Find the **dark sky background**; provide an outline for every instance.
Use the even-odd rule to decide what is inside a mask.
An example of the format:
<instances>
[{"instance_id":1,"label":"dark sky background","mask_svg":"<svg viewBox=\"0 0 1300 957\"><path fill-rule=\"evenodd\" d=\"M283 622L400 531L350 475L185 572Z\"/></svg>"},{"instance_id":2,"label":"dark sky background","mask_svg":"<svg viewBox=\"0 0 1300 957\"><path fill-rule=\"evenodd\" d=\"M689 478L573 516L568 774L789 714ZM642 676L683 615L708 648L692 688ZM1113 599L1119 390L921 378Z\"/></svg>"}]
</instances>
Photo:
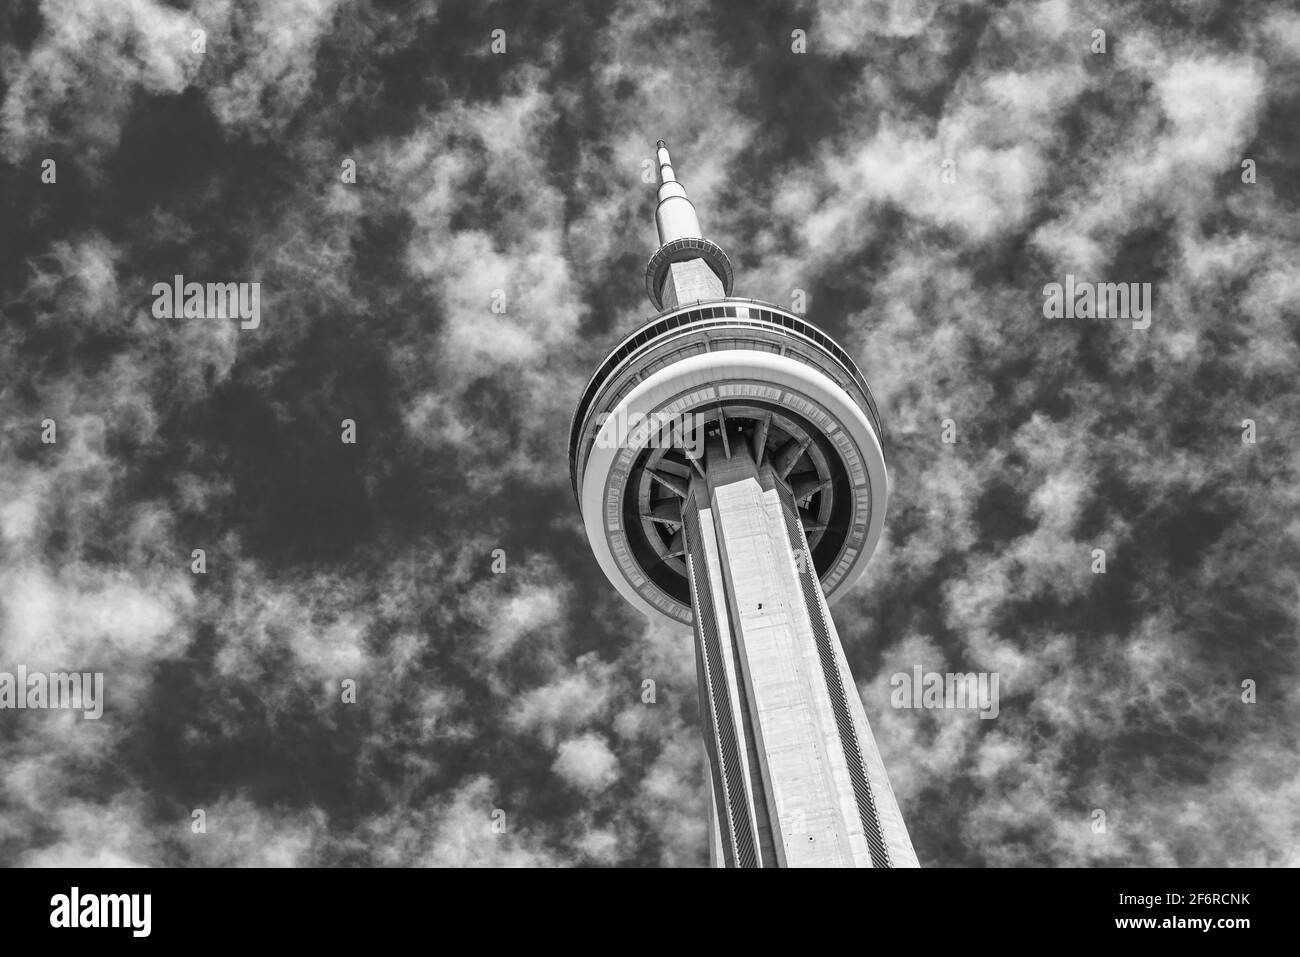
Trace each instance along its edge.
<instances>
[{"instance_id":1,"label":"dark sky background","mask_svg":"<svg viewBox=\"0 0 1300 957\"><path fill-rule=\"evenodd\" d=\"M589 373L618 336L650 314L641 271L654 246L653 187L641 177L657 138L666 138L708 235L733 257L737 294L787 304L803 289L810 317L844 343L872 384L886 426L894 492L883 541L865 577L834 614L922 865L1300 865L1297 640L1300 605L1300 12L1266 2L748 3L392 3L339 0L7 0L0 16L0 669L104 671L108 705L98 723L63 712L0 711L0 862L34 865L697 865L706 862L705 781L690 634L648 624L619 600L591 558L567 478L568 419ZM1000 674L1001 714L890 709L889 675L914 668ZM151 287L179 272L192 281L261 282L261 327L220 319L155 319ZM1065 277L1154 284L1153 321L1044 319L1042 287ZM57 420L57 445L39 442L43 418ZM193 548L207 550L207 575L190 573ZM358 443L340 442L341 419L357 421ZM1107 574L1092 574L1092 549L1106 549ZM1090 53L1093 29L1106 30L1107 53ZM340 701L342 680L357 681L357 703Z\"/></svg>"}]
</instances>

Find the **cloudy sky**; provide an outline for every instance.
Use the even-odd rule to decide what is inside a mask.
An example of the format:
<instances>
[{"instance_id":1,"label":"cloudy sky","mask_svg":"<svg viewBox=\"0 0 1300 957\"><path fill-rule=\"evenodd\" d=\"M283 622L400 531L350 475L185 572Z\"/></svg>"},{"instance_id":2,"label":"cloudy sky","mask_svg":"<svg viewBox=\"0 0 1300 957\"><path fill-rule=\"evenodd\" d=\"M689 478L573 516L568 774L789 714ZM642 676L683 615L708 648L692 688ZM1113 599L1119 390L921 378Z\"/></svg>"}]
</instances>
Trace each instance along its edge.
<instances>
[{"instance_id":1,"label":"cloudy sky","mask_svg":"<svg viewBox=\"0 0 1300 957\"><path fill-rule=\"evenodd\" d=\"M107 700L101 721L59 711L0 711L0 862L34 865L697 865L706 861L704 768L690 634L648 624L619 600L591 558L567 478L568 419L589 373L615 339L651 313L641 274L653 246L653 187L642 178L656 139L666 138L708 235L731 254L738 294L788 304L803 289L810 317L842 341L871 381L887 430L894 493L882 545L863 579L834 613L922 865L1300 865L1297 655L1300 580L1300 15L1285 4L1244 1L685 3L456 4L424 0L11 0L0 11L0 671L103 671ZM889 676L913 669L999 673L1000 715L890 708ZM154 317L152 285L179 274L196 281L260 282L261 322ZM1153 284L1152 322L1044 318L1043 285L1076 279Z\"/></svg>"}]
</instances>

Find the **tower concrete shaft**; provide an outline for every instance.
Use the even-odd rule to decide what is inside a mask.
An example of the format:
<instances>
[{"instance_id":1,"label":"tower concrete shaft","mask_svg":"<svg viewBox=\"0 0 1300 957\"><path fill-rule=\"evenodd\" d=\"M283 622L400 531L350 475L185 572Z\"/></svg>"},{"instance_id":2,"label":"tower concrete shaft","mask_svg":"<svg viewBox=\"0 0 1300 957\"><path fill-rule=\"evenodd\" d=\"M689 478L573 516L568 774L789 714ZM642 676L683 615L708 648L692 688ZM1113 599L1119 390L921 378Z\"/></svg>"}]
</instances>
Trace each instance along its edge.
<instances>
[{"instance_id":1,"label":"tower concrete shaft","mask_svg":"<svg viewBox=\"0 0 1300 957\"><path fill-rule=\"evenodd\" d=\"M715 866L916 866L916 859L810 559L793 492L769 456L756 463L747 442L713 435L706 444L704 475L693 478L683 512L702 714L711 778L711 859Z\"/></svg>"}]
</instances>

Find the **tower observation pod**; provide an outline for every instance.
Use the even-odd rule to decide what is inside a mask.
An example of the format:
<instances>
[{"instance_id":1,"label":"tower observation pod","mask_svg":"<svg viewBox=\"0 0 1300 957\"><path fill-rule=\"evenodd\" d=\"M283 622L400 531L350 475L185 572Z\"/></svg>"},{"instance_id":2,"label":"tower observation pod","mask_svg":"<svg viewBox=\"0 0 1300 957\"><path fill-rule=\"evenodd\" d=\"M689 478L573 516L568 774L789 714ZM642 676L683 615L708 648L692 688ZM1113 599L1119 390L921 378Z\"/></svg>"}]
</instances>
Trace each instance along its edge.
<instances>
[{"instance_id":1,"label":"tower observation pod","mask_svg":"<svg viewBox=\"0 0 1300 957\"><path fill-rule=\"evenodd\" d=\"M722 248L702 237L698 216L660 140L657 221L659 244L645 271L646 289L659 314L626 336L601 363L582 394L570 430L571 481L591 547L602 570L626 600L645 614L693 629L703 734L710 776L710 862L727 867L820 866L915 867L918 863L828 608L861 577L881 534L889 493L880 417L865 378L841 347L810 322L776 305L732 297L733 268Z\"/></svg>"}]
</instances>

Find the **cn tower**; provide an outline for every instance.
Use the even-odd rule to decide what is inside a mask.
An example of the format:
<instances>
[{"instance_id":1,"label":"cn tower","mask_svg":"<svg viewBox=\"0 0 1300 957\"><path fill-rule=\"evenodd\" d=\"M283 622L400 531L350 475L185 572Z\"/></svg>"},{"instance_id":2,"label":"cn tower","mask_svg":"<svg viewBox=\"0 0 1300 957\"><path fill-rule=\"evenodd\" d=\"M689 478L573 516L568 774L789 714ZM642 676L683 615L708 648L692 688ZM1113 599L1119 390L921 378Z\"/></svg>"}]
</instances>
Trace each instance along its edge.
<instances>
[{"instance_id":1,"label":"cn tower","mask_svg":"<svg viewBox=\"0 0 1300 957\"><path fill-rule=\"evenodd\" d=\"M674 172L666 145L658 141L658 246L645 271L646 291L659 314L627 335L602 361L582 394L572 422L569 451L572 483L591 548L612 585L639 611L693 630L702 728L710 774L710 862L723 867L916 867L917 860L830 614L830 606L860 578L881 535L889 489L880 419L865 378L842 348L809 321L774 304L733 297L733 267L722 248L703 237L695 209Z\"/></svg>"}]
</instances>

